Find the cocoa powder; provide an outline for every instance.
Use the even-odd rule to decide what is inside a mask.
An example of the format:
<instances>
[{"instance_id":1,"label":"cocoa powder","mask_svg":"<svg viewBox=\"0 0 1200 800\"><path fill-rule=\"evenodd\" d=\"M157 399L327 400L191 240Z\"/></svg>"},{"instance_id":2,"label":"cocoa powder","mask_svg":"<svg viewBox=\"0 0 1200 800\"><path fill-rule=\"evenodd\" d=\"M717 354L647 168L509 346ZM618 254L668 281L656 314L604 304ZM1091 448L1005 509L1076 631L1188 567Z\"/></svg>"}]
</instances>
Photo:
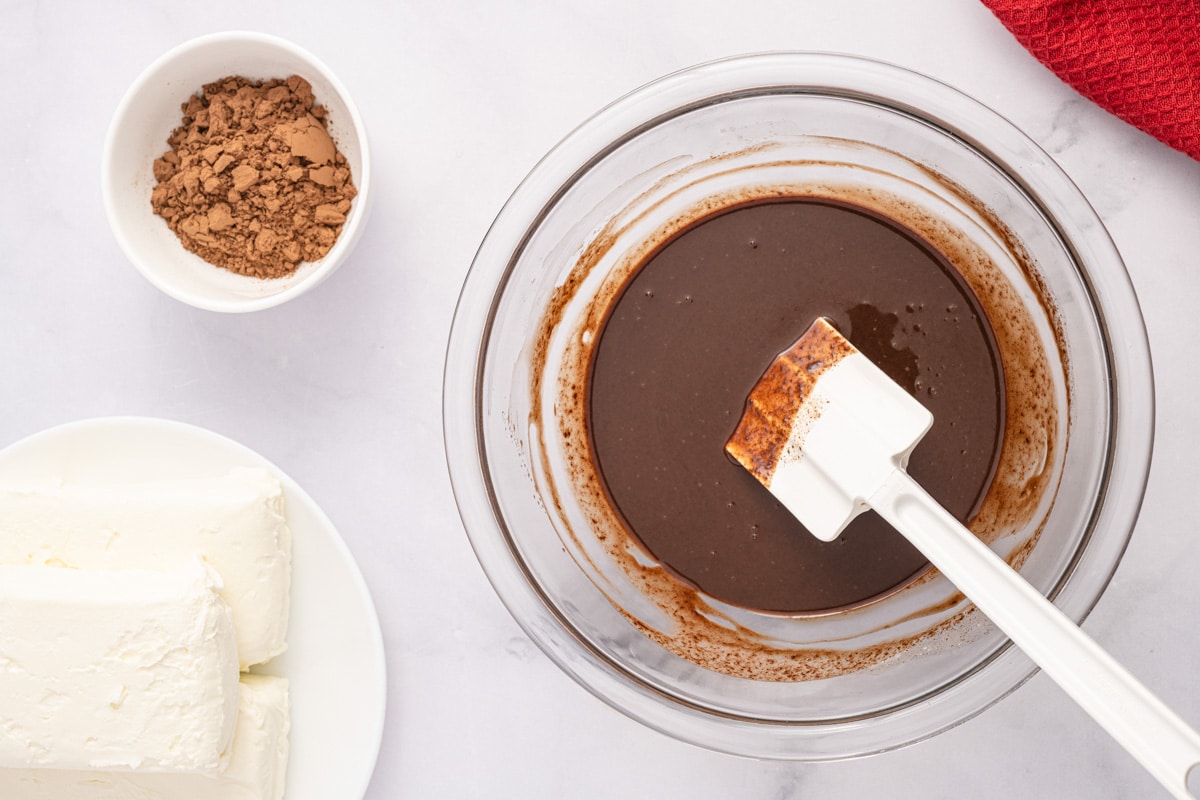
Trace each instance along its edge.
<instances>
[{"instance_id":1,"label":"cocoa powder","mask_svg":"<svg viewBox=\"0 0 1200 800\"><path fill-rule=\"evenodd\" d=\"M327 130L326 108L315 102L310 82L296 75L259 82L234 75L206 85L181 106L182 122L167 139L170 149L153 163L156 184L151 197L152 208L176 234L184 247L213 264L244 275L271 279L292 274L301 262L318 260L328 253L340 233L357 191L347 162Z\"/></svg>"}]
</instances>

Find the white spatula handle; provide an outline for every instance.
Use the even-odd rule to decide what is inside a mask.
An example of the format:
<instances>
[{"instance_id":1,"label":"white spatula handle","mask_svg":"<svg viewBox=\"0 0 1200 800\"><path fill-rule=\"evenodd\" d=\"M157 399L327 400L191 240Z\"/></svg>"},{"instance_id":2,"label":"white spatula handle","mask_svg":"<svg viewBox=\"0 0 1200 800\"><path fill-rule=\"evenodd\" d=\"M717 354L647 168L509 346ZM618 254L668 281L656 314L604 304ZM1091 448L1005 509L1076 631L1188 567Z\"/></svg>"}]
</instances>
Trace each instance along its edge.
<instances>
[{"instance_id":1,"label":"white spatula handle","mask_svg":"<svg viewBox=\"0 0 1200 800\"><path fill-rule=\"evenodd\" d=\"M902 470L897 470L867 502L910 541L1036 663L1178 799L1194 800L1200 775L1200 736L1060 611L947 512Z\"/></svg>"}]
</instances>

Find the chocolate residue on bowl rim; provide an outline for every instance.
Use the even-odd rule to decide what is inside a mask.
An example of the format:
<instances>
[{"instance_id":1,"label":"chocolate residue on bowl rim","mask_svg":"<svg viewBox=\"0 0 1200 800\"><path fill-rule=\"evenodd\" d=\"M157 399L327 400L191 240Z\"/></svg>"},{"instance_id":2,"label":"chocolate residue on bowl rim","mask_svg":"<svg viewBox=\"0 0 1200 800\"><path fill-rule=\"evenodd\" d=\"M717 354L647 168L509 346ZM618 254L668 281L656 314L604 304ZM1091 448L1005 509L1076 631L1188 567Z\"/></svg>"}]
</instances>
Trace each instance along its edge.
<instances>
[{"instance_id":1,"label":"chocolate residue on bowl rim","mask_svg":"<svg viewBox=\"0 0 1200 800\"><path fill-rule=\"evenodd\" d=\"M960 608L956 614L921 632L851 651L830 648L781 646L733 619L706 595L654 562L616 513L590 448L587 419L589 375L593 348L606 314L633 274L655 251L684 228L732 206L774 198L811 198L864 207L889 218L947 258L979 298L996 336L1006 380L1005 434L995 478L970 528L986 542L1031 522L1046 497L1052 502L1061 476L1047 467L1061 459L1058 409L1050 364L1033 321L1019 295L984 250L966 234L907 200L858 186L768 184L709 196L671 219L620 259L565 339L571 343L552 393L556 404L549 418L542 404L548 350L553 333L565 320L564 313L589 275L636 220L611 220L591 239L547 305L533 345L530 427L536 438L553 435L562 441L571 485L561 487L549 480L546 500L560 519L566 519L561 491L569 491L588 517L590 531L567 530L570 537L593 536L629 579L674 622L674 631L657 630L628 611L597 581L597 587L634 626L669 651L696 664L731 676L770 681L797 681L831 677L876 665L957 624L975 609L960 594L912 617ZM998 242L1014 257L1051 325L1064 371L1068 369L1059 320L1029 257L1009 228L952 182L921 167L941 185L976 212ZM553 473L544 441L530 442L546 476ZM774 161L748 169L809 164L816 162ZM1013 555L1017 566L1026 557L1036 535ZM906 589L935 579L932 569L915 578ZM595 583L599 572L593 563L586 571ZM673 180L695 168L694 164L669 177ZM580 545L571 550L574 557L588 549ZM653 196L665 179L642 196ZM552 419L557 430L541 429Z\"/></svg>"}]
</instances>

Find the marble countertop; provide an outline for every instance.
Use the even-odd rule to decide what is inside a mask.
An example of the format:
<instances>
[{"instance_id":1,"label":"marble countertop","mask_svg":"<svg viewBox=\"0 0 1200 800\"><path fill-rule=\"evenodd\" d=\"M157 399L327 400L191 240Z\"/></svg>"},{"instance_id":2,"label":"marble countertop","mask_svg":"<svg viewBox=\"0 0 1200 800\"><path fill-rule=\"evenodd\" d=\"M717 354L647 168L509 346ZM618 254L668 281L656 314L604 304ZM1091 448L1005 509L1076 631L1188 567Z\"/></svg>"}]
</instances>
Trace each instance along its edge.
<instances>
[{"instance_id":1,"label":"marble countertop","mask_svg":"<svg viewBox=\"0 0 1200 800\"><path fill-rule=\"evenodd\" d=\"M933 739L886 755L833 764L768 763L716 754L666 738L613 711L565 676L529 641L499 602L474 557L455 508L443 455L440 392L444 348L460 286L490 222L527 171L564 135L601 106L656 77L705 60L752 51L795 49L854 53L889 61L939 78L998 110L1054 156L1097 209L1122 254L1143 306L1156 370L1158 434L1144 509L1123 562L1085 628L1186 719L1200 725L1196 664L1200 662L1200 513L1194 503L1200 423L1193 343L1199 339L1200 165L1089 104L1031 58L984 8L972 0L848 0L828 4L799 0L630 0L503 3L419 0L397 3L224 0L183 4L135 0L119 5L11 0L3 3L0 54L7 121L0 131L5 189L0 196L0 366L0 445L62 422L104 415L153 415L209 427L262 453L303 485L338 527L357 559L378 607L388 656L388 716L379 761L367 798L571 797L954 798L1165 798L1166 793L1041 674L984 714ZM370 223L350 261L328 283L283 307L247 315L221 315L186 307L155 290L131 268L108 229L99 189L100 153L111 114L130 83L157 55L194 36L227 29L259 30L293 40L330 65L351 91L371 133L376 195Z\"/></svg>"}]
</instances>

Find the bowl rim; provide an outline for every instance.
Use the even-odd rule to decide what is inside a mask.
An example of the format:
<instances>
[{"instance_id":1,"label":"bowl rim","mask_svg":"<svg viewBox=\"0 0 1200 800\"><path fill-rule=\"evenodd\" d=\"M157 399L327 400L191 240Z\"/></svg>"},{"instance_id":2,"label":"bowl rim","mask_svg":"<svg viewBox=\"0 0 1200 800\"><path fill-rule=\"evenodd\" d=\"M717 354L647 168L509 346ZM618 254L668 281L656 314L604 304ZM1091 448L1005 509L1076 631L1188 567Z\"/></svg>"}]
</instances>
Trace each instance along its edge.
<instances>
[{"instance_id":1,"label":"bowl rim","mask_svg":"<svg viewBox=\"0 0 1200 800\"><path fill-rule=\"evenodd\" d=\"M586 690L624 714L668 735L714 750L755 757L826 761L886 751L922 740L971 719L1019 687L1037 671L1031 660L1009 643L956 682L883 717L885 724L864 738L861 724L852 721L787 728L729 717L691 706L636 681L611 661L587 646L532 581L505 535L485 471L482 422L478 413L488 338L499 299L525 243L566 188L615 147L666 118L737 93L808 90L871 99L927 120L937 120L939 131L955 136L989 160L1009 167L1004 171L1048 213L1057 231L1088 229L1092 234L1080 240L1061 236L1078 262L1102 267L1081 273L1104 340L1110 377L1111 443L1102 491L1089 531L1113 525L1124 533L1095 552L1082 544L1059 584L1060 589L1081 570L1090 570L1097 589L1085 597L1056 598L1063 610L1079 623L1088 615L1108 584L1130 540L1148 480L1154 425L1153 373L1145 326L1131 281L1109 234L1080 190L1046 152L1003 116L950 85L915 71L878 60L836 53L770 52L734 56L698 64L650 82L606 106L579 125L542 158L516 188L487 231L464 282L449 337L443 377L443 435L453 491L467 536L489 581L518 624L546 655ZM805 749L814 736L862 739L853 752ZM916 715L925 717L918 735L895 736ZM980 133L975 118L989 122ZM964 696L985 698L963 704ZM540 209L531 220L527 209Z\"/></svg>"},{"instance_id":2,"label":"bowl rim","mask_svg":"<svg viewBox=\"0 0 1200 800\"><path fill-rule=\"evenodd\" d=\"M370 146L363 119L349 92L334 72L322 61L301 46L276 35L248 30L231 30L206 34L184 41L158 56L131 83L113 113L104 142L101 161L101 183L102 197L110 228L123 252L140 274L154 286L172 298L197 308L226 313L242 313L274 307L305 293L322 282L337 269L349 254L360 235L369 215L372 195L371 191ZM161 270L143 256L126 231L115 199L119 192L113 163L119 144L117 133L131 113L141 92L155 81L162 71L178 60L204 49L231 44L271 48L282 51L306 64L330 86L345 106L348 118L345 127L353 132L359 146L361 166L355 180L357 210L347 221L332 248L303 279L281 291L268 295L245 297L230 295L223 299L215 299L184 290L166 278Z\"/></svg>"}]
</instances>

